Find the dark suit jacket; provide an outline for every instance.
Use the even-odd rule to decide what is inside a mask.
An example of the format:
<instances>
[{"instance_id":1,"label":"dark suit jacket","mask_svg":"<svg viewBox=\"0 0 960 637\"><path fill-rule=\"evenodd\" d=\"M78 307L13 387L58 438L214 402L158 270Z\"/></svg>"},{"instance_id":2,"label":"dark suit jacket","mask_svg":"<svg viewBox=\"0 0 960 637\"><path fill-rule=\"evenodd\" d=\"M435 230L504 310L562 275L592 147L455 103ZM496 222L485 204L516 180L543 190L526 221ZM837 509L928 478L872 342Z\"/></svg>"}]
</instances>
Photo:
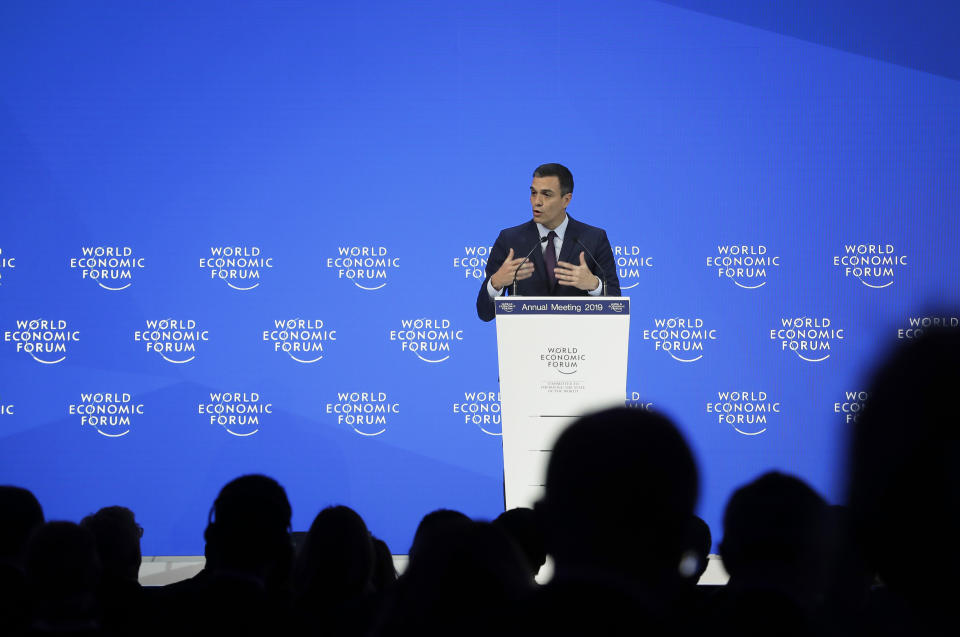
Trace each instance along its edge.
<instances>
[{"instance_id":1,"label":"dark suit jacket","mask_svg":"<svg viewBox=\"0 0 960 637\"><path fill-rule=\"evenodd\" d=\"M501 266L506 259L510 248L514 249L514 257L523 257L534 247L530 258L534 265L533 277L517 282L517 296L588 296L587 291L559 284L551 290L547 281L542 249L539 243L540 236L535 222L531 220L518 226L502 230L492 248L486 266L486 275L477 298L477 315L484 321L491 321L495 315L494 302L490 299L487 289L488 280ZM568 215L569 220L558 260L575 264L579 263L579 255L585 245L588 250L585 259L591 271L606 282L606 296L620 296L620 289L615 260L605 230L576 221ZM602 271L598 271L597 266L590 258L589 253L593 254ZM507 294L512 293L512 286L508 287Z\"/></svg>"}]
</instances>

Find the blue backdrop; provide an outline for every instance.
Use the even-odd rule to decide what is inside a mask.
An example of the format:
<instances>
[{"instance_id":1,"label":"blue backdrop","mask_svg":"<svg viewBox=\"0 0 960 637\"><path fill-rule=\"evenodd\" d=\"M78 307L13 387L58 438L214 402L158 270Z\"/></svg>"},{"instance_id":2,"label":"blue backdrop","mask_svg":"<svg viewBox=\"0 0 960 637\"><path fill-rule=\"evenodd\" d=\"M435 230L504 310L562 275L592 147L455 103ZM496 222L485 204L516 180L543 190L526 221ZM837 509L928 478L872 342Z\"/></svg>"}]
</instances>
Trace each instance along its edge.
<instances>
[{"instance_id":1,"label":"blue backdrop","mask_svg":"<svg viewBox=\"0 0 960 637\"><path fill-rule=\"evenodd\" d=\"M608 230L633 308L627 402L675 416L694 449L703 475L699 511L719 539L722 509L732 489L770 468L798 473L833 501L841 498L844 435L863 395L865 374L883 348L931 320L959 320L924 308L959 300L960 62L951 30L960 20L957 4L926 2L273 2L3 2L0 10L0 480L34 490L50 519L76 519L107 504L129 505L145 528L144 554L200 554L208 509L222 484L244 472L265 472L284 484L294 506L294 528L305 529L323 505L353 506L396 553L405 553L420 516L442 506L490 519L503 508L495 328L476 319L474 303L487 251L500 228L529 219L527 188L533 167L554 160L570 166L577 182L570 214Z\"/></svg>"}]
</instances>

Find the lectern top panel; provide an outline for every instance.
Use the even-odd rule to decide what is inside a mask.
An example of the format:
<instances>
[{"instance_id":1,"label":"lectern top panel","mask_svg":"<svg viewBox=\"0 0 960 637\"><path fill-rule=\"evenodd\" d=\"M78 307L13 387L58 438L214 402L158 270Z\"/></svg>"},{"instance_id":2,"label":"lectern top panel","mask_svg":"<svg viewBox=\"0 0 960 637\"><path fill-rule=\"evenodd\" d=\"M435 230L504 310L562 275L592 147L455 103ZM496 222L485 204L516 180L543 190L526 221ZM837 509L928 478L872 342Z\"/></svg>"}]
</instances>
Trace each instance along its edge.
<instances>
[{"instance_id":1,"label":"lectern top panel","mask_svg":"<svg viewBox=\"0 0 960 637\"><path fill-rule=\"evenodd\" d=\"M497 315L516 315L539 314L562 315L566 314L579 315L630 315L630 297L506 297L495 299L495 310Z\"/></svg>"}]
</instances>

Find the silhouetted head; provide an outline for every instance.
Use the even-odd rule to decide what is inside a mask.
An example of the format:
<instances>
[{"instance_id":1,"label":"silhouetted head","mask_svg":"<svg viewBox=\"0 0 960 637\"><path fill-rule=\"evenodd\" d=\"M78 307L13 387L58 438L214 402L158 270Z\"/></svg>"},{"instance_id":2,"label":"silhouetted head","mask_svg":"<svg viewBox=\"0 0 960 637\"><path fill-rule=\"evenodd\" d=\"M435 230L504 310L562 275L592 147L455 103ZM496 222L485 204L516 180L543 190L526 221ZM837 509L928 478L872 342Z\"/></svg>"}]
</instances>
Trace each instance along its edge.
<instances>
[{"instance_id":1,"label":"silhouetted head","mask_svg":"<svg viewBox=\"0 0 960 637\"><path fill-rule=\"evenodd\" d=\"M528 508L515 508L502 513L492 523L500 527L517 545L526 560L532 574L536 575L545 562L546 558L546 551L543 534L537 523L534 511Z\"/></svg>"},{"instance_id":2,"label":"silhouetted head","mask_svg":"<svg viewBox=\"0 0 960 637\"><path fill-rule=\"evenodd\" d=\"M33 596L37 603L39 617L46 622L56 625L89 619L93 614L96 600L95 593L99 582L100 568L94 538L90 531L72 522L55 521L47 523L38 528L30 540L27 548L26 565L26 574Z\"/></svg>"},{"instance_id":3,"label":"silhouetted head","mask_svg":"<svg viewBox=\"0 0 960 637\"><path fill-rule=\"evenodd\" d=\"M375 558L373 581L373 587L375 591L380 592L384 591L391 587L397 578L397 572L394 563L392 553L386 542L378 538L374 537L373 539Z\"/></svg>"},{"instance_id":4,"label":"silhouetted head","mask_svg":"<svg viewBox=\"0 0 960 637\"><path fill-rule=\"evenodd\" d=\"M684 547L680 565L680 573L684 580L695 585L706 570L708 563L708 558L712 544L712 537L710 529L706 522L696 515L691 515L685 534Z\"/></svg>"},{"instance_id":5,"label":"silhouetted head","mask_svg":"<svg viewBox=\"0 0 960 637\"><path fill-rule=\"evenodd\" d=\"M458 511L447 509L438 509L424 516L417 528L407 557L412 562L424 544L428 544L450 524L458 524L471 521L469 517Z\"/></svg>"},{"instance_id":6,"label":"silhouetted head","mask_svg":"<svg viewBox=\"0 0 960 637\"><path fill-rule=\"evenodd\" d=\"M464 519L451 521L435 529L429 541L422 544L415 558L411 560L399 583L402 597L398 610L402 627L384 634L490 634L503 629L494 619L499 611L509 607L530 590L531 578L520 552L503 531L491 524Z\"/></svg>"},{"instance_id":7,"label":"silhouetted head","mask_svg":"<svg viewBox=\"0 0 960 637\"><path fill-rule=\"evenodd\" d=\"M865 408L853 427L848 495L855 547L861 550L868 566L880 574L887 586L916 603L951 604L954 589L952 579L958 563L954 547L960 534L960 481L957 464L960 453L960 420L955 400L960 382L960 330L928 329L920 338L903 342L877 371L869 387Z\"/></svg>"},{"instance_id":8,"label":"silhouetted head","mask_svg":"<svg viewBox=\"0 0 960 637\"><path fill-rule=\"evenodd\" d=\"M208 564L213 568L224 568L262 575L269 569L286 562L288 567L292 552L290 533L291 508L283 487L271 478L261 475L245 475L233 480L223 487L211 509L205 534Z\"/></svg>"},{"instance_id":9,"label":"silhouetted head","mask_svg":"<svg viewBox=\"0 0 960 637\"><path fill-rule=\"evenodd\" d=\"M140 540L143 530L136 522L134 514L130 509L120 506L109 506L101 509L94 514L85 517L81 522L81 526L91 531L94 537L104 576L124 580L137 581L142 558Z\"/></svg>"},{"instance_id":10,"label":"silhouetted head","mask_svg":"<svg viewBox=\"0 0 960 637\"><path fill-rule=\"evenodd\" d=\"M294 573L294 584L298 597L324 606L359 597L371 591L375 557L372 539L362 518L346 505L325 508L316 517L311 526L298 556Z\"/></svg>"},{"instance_id":11,"label":"silhouetted head","mask_svg":"<svg viewBox=\"0 0 960 637\"><path fill-rule=\"evenodd\" d=\"M44 516L42 508L34 495L28 490L21 487L0 485L0 517L4 521L0 525L0 562L21 563L27 542L31 535L44 521Z\"/></svg>"},{"instance_id":12,"label":"silhouetted head","mask_svg":"<svg viewBox=\"0 0 960 637\"><path fill-rule=\"evenodd\" d=\"M546 536L548 553L554 556L558 574L568 568L613 571L627 577L653 581L676 576L686 526L693 511L698 489L697 470L690 449L674 425L664 416L640 409L614 408L583 417L566 429L557 440L548 465L544 497L536 506Z\"/></svg>"},{"instance_id":13,"label":"silhouetted head","mask_svg":"<svg viewBox=\"0 0 960 637\"><path fill-rule=\"evenodd\" d=\"M735 491L728 502L724 516L724 533L721 545L721 554L732 584L745 584L749 587L768 587L774 584L781 590L790 591L794 596L814 594L822 585L827 547L827 505L821 496L800 479L777 472L769 472Z\"/></svg>"}]
</instances>

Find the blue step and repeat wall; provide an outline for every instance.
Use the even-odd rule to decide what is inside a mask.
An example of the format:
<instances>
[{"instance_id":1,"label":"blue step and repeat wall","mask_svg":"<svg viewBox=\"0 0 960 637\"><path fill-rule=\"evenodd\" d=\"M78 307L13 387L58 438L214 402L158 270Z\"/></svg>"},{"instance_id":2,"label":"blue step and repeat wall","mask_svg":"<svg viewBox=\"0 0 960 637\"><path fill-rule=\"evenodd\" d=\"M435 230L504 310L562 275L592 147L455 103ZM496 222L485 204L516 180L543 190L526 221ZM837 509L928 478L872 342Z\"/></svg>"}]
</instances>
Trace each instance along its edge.
<instances>
[{"instance_id":1,"label":"blue step and repeat wall","mask_svg":"<svg viewBox=\"0 0 960 637\"><path fill-rule=\"evenodd\" d=\"M734 488L770 468L799 474L834 502L842 499L844 437L864 395L866 374L885 348L937 321L959 322L946 308L960 297L960 63L951 31L960 20L954 3L816 2L4 2L0 11L0 480L32 489L51 519L78 519L104 505L129 505L145 528L145 554L200 554L208 509L222 484L242 473L265 472L285 485L301 530L324 505L343 503L355 508L396 553L405 553L420 516L440 506L491 519L503 504L495 327L476 319L474 303L489 248L500 229L529 219L529 174L540 162L564 162L576 177L572 216L608 229L622 286L632 303L627 402L664 411L679 421L703 471L699 511L719 537L723 506Z\"/></svg>"}]
</instances>

